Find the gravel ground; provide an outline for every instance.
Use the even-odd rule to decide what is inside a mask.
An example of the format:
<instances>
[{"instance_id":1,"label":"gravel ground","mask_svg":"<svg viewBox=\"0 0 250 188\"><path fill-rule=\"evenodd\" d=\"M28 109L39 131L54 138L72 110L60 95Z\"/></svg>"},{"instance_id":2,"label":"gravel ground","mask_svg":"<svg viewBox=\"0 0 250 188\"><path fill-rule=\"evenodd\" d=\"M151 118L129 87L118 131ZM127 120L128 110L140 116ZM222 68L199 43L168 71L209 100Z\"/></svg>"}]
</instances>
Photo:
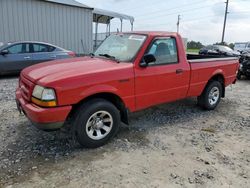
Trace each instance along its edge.
<instances>
[{"instance_id":1,"label":"gravel ground","mask_svg":"<svg viewBox=\"0 0 250 188\"><path fill-rule=\"evenodd\" d=\"M37 130L31 124L23 115L19 115L15 105L14 92L19 79L11 77L9 78L0 78L0 183L0 187L15 187L19 188L40 187L105 187L109 188L116 187L250 187L250 86L250 80L243 80L227 90L226 96L215 111L205 111L196 106L196 99L189 99L155 107L132 115L130 126L122 126L117 136L110 142L101 148L89 150L82 149L66 134L62 132L52 132L48 133Z\"/></svg>"}]
</instances>

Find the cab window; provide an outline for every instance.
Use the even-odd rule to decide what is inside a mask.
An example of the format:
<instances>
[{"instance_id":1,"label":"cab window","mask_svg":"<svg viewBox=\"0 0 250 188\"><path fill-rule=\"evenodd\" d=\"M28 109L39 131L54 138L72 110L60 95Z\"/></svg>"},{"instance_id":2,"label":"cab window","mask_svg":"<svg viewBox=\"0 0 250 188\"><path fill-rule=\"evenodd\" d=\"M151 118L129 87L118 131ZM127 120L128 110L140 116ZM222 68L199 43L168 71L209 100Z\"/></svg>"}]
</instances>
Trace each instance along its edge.
<instances>
[{"instance_id":1,"label":"cab window","mask_svg":"<svg viewBox=\"0 0 250 188\"><path fill-rule=\"evenodd\" d=\"M178 58L176 42L175 38L166 38L162 39L155 39L151 46L147 52L147 54L151 54L155 56L156 60L156 61L149 64L150 65L156 65L167 64L171 64L178 63Z\"/></svg>"}]
</instances>

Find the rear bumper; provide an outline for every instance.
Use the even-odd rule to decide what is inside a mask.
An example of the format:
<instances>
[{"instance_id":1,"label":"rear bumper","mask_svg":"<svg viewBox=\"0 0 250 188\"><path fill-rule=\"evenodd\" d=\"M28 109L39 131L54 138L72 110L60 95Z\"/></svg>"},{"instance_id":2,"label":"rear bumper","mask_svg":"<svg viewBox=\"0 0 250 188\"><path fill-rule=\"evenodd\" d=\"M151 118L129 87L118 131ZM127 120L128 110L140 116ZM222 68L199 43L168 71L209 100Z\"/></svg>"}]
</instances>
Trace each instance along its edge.
<instances>
[{"instance_id":1,"label":"rear bumper","mask_svg":"<svg viewBox=\"0 0 250 188\"><path fill-rule=\"evenodd\" d=\"M68 106L51 108L42 108L32 103L28 103L22 96L19 87L16 91L16 96L17 108L25 114L26 116L32 123L34 125L39 129L44 130L56 130L62 128L66 119L68 116L72 108L72 106Z\"/></svg>"}]
</instances>

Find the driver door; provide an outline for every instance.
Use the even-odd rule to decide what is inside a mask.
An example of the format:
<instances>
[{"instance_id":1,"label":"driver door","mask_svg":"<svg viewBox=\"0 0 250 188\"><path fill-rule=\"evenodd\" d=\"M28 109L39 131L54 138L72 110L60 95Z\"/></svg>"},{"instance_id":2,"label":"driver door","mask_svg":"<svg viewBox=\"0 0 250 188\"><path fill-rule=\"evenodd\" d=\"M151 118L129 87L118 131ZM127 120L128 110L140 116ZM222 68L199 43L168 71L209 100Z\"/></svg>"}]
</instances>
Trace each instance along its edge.
<instances>
[{"instance_id":1,"label":"driver door","mask_svg":"<svg viewBox=\"0 0 250 188\"><path fill-rule=\"evenodd\" d=\"M135 82L136 102L136 106L137 110L143 109L151 106L176 100L180 99L185 98L188 90L189 84L189 67L188 63L179 61L175 37L168 37L166 38L156 38L152 43L146 53L146 54L150 54L155 55L156 61L151 63L146 67L137 67L135 70Z\"/></svg>"}]
</instances>

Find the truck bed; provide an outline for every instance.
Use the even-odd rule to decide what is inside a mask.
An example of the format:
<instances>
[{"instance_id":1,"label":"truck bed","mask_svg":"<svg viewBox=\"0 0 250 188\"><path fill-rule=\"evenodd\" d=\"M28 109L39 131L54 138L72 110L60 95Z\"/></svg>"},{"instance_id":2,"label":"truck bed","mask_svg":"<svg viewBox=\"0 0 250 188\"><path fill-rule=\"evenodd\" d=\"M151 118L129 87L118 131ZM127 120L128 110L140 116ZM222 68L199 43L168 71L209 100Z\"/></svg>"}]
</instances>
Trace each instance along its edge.
<instances>
[{"instance_id":1,"label":"truck bed","mask_svg":"<svg viewBox=\"0 0 250 188\"><path fill-rule=\"evenodd\" d=\"M220 59L231 58L235 58L237 57L233 57L222 55L206 55L192 54L187 54L187 60L196 60L200 59L198 60L211 59Z\"/></svg>"},{"instance_id":2,"label":"truck bed","mask_svg":"<svg viewBox=\"0 0 250 188\"><path fill-rule=\"evenodd\" d=\"M213 75L215 75L220 74L224 76L224 81L225 87L235 82L236 74L239 65L239 61L237 57L218 57L211 58L211 55L210 58L206 57L207 58L195 59L189 59L188 61L190 65L191 74L190 83L190 87L189 91L188 96L199 96L204 89L206 85L208 80L210 80Z\"/></svg>"}]
</instances>

